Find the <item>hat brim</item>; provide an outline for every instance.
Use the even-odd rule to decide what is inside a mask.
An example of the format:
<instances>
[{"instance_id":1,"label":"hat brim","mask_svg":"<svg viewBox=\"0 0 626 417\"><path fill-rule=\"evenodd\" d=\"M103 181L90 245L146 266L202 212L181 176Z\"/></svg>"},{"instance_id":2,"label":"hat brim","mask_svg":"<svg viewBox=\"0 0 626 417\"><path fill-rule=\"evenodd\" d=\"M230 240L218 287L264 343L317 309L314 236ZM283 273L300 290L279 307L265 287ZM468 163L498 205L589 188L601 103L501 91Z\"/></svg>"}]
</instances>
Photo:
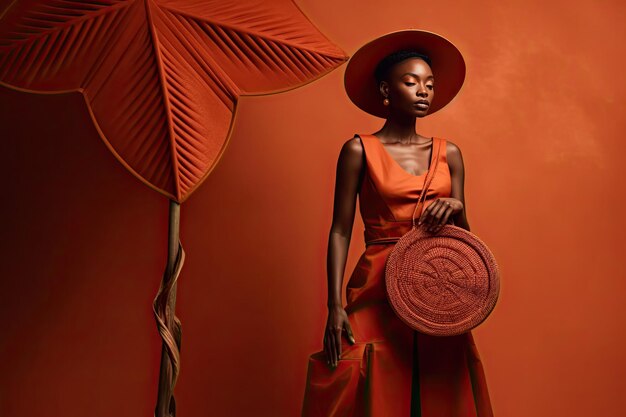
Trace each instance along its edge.
<instances>
[{"instance_id":1,"label":"hat brim","mask_svg":"<svg viewBox=\"0 0 626 417\"><path fill-rule=\"evenodd\" d=\"M431 67L436 83L434 98L426 114L432 114L447 105L459 92L464 82L466 71L465 62L462 55L456 46L440 35L427 31L410 29L389 33L371 41L363 46L353 54L347 65L344 78L344 85L348 96L355 105L364 111L378 117L387 118L389 114L389 107L383 105L383 99L375 78L374 71L379 62L386 56L398 50L407 49L413 50L426 55L431 59Z\"/></svg>"}]
</instances>

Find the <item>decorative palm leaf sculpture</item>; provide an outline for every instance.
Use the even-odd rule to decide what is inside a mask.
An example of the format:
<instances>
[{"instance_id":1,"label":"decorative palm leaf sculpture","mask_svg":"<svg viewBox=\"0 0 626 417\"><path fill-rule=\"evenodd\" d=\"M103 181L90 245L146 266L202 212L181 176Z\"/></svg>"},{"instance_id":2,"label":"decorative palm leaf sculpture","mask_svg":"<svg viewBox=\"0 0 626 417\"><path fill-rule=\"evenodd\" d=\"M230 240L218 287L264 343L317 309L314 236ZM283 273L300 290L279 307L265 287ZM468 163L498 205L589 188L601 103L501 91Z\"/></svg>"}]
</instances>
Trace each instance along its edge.
<instances>
[{"instance_id":1,"label":"decorative palm leaf sculpture","mask_svg":"<svg viewBox=\"0 0 626 417\"><path fill-rule=\"evenodd\" d=\"M174 313L177 279L186 256L179 239L179 206L201 183L215 166L227 144L238 96L268 94L295 88L326 74L347 60L346 54L321 34L291 0L15 0L0 16L0 84L31 93L78 91L82 93L102 140L121 163L141 181L170 199L168 263L153 306L158 329L163 339L163 349L156 416L176 416L173 391L180 368L181 325Z\"/></svg>"}]
</instances>

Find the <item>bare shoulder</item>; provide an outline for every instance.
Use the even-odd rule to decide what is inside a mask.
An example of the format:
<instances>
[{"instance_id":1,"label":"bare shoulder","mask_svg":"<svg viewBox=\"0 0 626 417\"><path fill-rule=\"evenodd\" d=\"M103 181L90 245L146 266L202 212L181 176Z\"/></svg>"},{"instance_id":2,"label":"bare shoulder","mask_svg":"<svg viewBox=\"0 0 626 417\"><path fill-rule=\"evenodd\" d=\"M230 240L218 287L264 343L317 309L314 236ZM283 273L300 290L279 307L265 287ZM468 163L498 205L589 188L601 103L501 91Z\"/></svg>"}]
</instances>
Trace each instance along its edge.
<instances>
[{"instance_id":1,"label":"bare shoulder","mask_svg":"<svg viewBox=\"0 0 626 417\"><path fill-rule=\"evenodd\" d=\"M447 139L446 140L446 153L448 158L452 157L453 158L461 158L462 156L460 147L455 143Z\"/></svg>"},{"instance_id":2,"label":"bare shoulder","mask_svg":"<svg viewBox=\"0 0 626 417\"><path fill-rule=\"evenodd\" d=\"M362 172L364 165L363 161L365 152L364 151L363 146L359 137L356 136L345 141L342 146L338 160L338 166L337 168L340 172L352 175L358 175Z\"/></svg>"},{"instance_id":3,"label":"bare shoulder","mask_svg":"<svg viewBox=\"0 0 626 417\"><path fill-rule=\"evenodd\" d=\"M349 139L345 141L342 147L341 153L345 155L350 158L361 158L364 152L363 147L361 140L358 136Z\"/></svg>"},{"instance_id":4,"label":"bare shoulder","mask_svg":"<svg viewBox=\"0 0 626 417\"><path fill-rule=\"evenodd\" d=\"M463 166L463 162L462 153L460 148L457 144L450 140L446 140L446 155L449 165Z\"/></svg>"}]
</instances>

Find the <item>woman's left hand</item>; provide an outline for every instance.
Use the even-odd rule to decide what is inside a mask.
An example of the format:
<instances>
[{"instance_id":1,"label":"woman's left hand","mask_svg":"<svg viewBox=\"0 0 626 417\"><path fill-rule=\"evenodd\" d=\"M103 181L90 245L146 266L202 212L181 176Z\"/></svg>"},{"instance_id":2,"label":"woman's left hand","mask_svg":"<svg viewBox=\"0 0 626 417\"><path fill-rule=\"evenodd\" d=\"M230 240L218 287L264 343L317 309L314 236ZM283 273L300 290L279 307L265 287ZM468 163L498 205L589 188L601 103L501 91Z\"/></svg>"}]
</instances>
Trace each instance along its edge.
<instances>
[{"instance_id":1,"label":"woman's left hand","mask_svg":"<svg viewBox=\"0 0 626 417\"><path fill-rule=\"evenodd\" d=\"M428 205L419 218L418 224L423 224L427 231L437 233L448 221L453 216L463 211L463 203L459 200L455 198L438 198Z\"/></svg>"}]
</instances>

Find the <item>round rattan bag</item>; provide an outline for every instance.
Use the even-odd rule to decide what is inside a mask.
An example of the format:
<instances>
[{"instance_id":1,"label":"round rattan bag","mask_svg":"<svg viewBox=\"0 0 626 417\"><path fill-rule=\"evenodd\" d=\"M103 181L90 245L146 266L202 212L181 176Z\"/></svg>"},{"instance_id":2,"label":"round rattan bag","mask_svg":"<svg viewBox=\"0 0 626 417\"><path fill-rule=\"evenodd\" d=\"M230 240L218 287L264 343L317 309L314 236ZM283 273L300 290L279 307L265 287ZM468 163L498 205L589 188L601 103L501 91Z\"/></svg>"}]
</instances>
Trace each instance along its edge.
<instances>
[{"instance_id":1,"label":"round rattan bag","mask_svg":"<svg viewBox=\"0 0 626 417\"><path fill-rule=\"evenodd\" d=\"M456 226L448 224L444 226L436 233L429 232L422 226L415 226L415 212L425 196L426 192L422 192L416 206L413 217L413 228L399 239L386 260L385 277L387 295L391 305L398 317L410 327L423 333L436 336L451 336L464 333L474 328L484 321L494 308L499 294L500 282L499 270L495 258L487 246L475 234ZM439 153L438 147L434 165L427 173L423 190L427 190L435 171Z\"/></svg>"}]
</instances>

